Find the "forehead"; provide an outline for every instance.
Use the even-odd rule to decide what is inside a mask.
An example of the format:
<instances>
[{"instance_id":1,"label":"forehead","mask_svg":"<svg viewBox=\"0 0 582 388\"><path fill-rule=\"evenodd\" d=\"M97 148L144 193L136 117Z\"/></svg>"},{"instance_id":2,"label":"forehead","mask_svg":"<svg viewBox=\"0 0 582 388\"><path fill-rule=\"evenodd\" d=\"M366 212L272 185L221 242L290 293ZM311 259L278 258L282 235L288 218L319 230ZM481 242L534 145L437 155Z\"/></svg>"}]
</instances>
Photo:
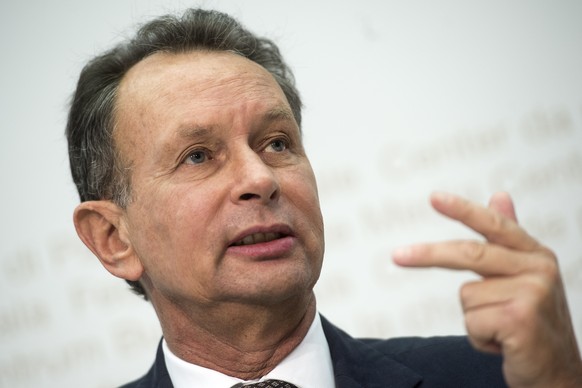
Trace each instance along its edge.
<instances>
[{"instance_id":1,"label":"forehead","mask_svg":"<svg viewBox=\"0 0 582 388\"><path fill-rule=\"evenodd\" d=\"M241 99L247 100L262 99L269 97L280 99L283 93L271 74L258 64L233 53L224 52L193 51L186 53L156 53L144 59L131 68L123 79L119 87L117 99L118 111L139 109L140 105L152 109L161 106L167 107L185 101L195 99L198 105L211 106Z\"/></svg>"},{"instance_id":2,"label":"forehead","mask_svg":"<svg viewBox=\"0 0 582 388\"><path fill-rule=\"evenodd\" d=\"M272 75L261 66L245 58L230 52L216 52L194 51L186 53L156 53L138 63L127 72L118 89L116 105L114 138L118 149L124 157L135 162L141 157L134 150L156 147L156 144L172 142L182 130L196 127L242 129L261 115L269 115L272 111L287 112L291 117L291 110L284 94Z\"/></svg>"},{"instance_id":3,"label":"forehead","mask_svg":"<svg viewBox=\"0 0 582 388\"><path fill-rule=\"evenodd\" d=\"M145 155L163 154L164 146L170 144L174 147L180 140L180 134L193 128L202 128L213 133L231 136L237 133L242 133L277 112L277 116L294 122L288 102L283 92L271 74L259 65L234 53L223 52L194 51L186 53L157 53L143 60L130 69L121 82L117 94L114 137L117 149L124 158L136 165L147 159Z\"/></svg>"},{"instance_id":4,"label":"forehead","mask_svg":"<svg viewBox=\"0 0 582 388\"><path fill-rule=\"evenodd\" d=\"M245 58L230 52L194 51L185 53L156 53L144 59L132 67L121 81L117 95L115 118L116 126L114 137L120 152L133 159L128 153L138 142L150 142L166 138L183 127L224 125L230 127L235 124L250 120L258 113L281 109L291 112L287 99L272 75L261 66Z\"/></svg>"}]
</instances>

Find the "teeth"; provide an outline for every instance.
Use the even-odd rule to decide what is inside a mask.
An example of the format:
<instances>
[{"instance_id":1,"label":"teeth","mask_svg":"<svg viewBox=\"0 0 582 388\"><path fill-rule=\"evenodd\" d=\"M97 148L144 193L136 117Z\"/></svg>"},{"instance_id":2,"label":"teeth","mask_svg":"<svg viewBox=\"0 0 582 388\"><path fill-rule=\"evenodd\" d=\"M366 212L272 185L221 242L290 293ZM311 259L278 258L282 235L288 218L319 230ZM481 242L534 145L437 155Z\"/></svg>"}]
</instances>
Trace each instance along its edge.
<instances>
[{"instance_id":1,"label":"teeth","mask_svg":"<svg viewBox=\"0 0 582 388\"><path fill-rule=\"evenodd\" d=\"M238 246L243 245L249 245L254 244L271 241L279 238L282 236L278 233L257 233L250 235L235 243L234 245Z\"/></svg>"},{"instance_id":2,"label":"teeth","mask_svg":"<svg viewBox=\"0 0 582 388\"><path fill-rule=\"evenodd\" d=\"M254 235L251 235L247 236L242 240L241 245L246 245L253 244L254 242Z\"/></svg>"}]
</instances>

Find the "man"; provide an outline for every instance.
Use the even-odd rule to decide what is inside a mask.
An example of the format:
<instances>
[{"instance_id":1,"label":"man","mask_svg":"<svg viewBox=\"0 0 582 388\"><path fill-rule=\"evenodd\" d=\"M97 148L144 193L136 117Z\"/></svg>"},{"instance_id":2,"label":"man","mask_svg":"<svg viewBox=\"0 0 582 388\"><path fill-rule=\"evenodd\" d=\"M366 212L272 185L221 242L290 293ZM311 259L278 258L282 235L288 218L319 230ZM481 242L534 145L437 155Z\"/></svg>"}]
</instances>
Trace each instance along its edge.
<instances>
[{"instance_id":1,"label":"man","mask_svg":"<svg viewBox=\"0 0 582 388\"><path fill-rule=\"evenodd\" d=\"M518 227L511 199L505 194L493 195L488 209L449 194L435 193L431 200L437 211L470 227L487 238L487 243L449 242L413 246L395 251L393 260L402 265L471 269L484 279L464 286L461 295L471 347L465 338L355 340L317 314L313 287L319 276L324 252L323 229L315 179L301 141L301 102L291 74L272 42L254 36L225 14L189 9L181 18L163 17L144 25L134 39L94 59L83 69L70 111L67 132L72 173L82 201L73 214L78 235L112 274L128 281L136 291L152 302L161 324L164 337L151 371L128 387L230 387L253 381L272 386L324 387L440 387L463 386L565 387L582 385L582 367L554 255Z\"/></svg>"}]
</instances>

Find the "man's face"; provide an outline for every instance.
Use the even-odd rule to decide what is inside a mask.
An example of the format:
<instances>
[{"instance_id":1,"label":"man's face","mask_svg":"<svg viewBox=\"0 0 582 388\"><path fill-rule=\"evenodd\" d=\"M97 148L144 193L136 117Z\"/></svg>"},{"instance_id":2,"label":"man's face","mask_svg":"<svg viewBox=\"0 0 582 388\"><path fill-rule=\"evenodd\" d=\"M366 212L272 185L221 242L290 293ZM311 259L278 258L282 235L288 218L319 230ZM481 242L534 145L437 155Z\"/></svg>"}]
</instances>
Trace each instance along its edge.
<instances>
[{"instance_id":1,"label":"man's face","mask_svg":"<svg viewBox=\"0 0 582 388\"><path fill-rule=\"evenodd\" d=\"M308 295L320 274L324 247L323 227L314 175L303 148L299 131L283 92L270 74L256 63L231 53L192 52L184 54L156 53L134 66L122 81L118 96L115 139L118 149L131 167L132 201L125 211L124 219L131 244L145 270L142 279L152 297L180 303L193 303L199 306L226 302L260 304L278 303L289 298Z\"/></svg>"}]
</instances>

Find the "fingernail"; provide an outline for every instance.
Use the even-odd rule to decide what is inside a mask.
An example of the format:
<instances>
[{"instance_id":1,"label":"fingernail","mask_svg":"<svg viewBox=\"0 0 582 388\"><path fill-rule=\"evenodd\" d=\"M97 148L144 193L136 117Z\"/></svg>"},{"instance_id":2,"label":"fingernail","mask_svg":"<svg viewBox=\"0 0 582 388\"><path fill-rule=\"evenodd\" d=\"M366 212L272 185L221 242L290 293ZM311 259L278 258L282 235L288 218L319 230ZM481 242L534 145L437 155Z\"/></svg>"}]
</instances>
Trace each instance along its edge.
<instances>
[{"instance_id":1,"label":"fingernail","mask_svg":"<svg viewBox=\"0 0 582 388\"><path fill-rule=\"evenodd\" d=\"M411 248L407 246L405 247L401 247L397 248L392 251L392 256L393 260L402 263L406 262L411 256Z\"/></svg>"},{"instance_id":2,"label":"fingernail","mask_svg":"<svg viewBox=\"0 0 582 388\"><path fill-rule=\"evenodd\" d=\"M431 197L433 201L437 201L441 203L451 203L454 197L452 194L442 191L436 191L432 193Z\"/></svg>"}]
</instances>

